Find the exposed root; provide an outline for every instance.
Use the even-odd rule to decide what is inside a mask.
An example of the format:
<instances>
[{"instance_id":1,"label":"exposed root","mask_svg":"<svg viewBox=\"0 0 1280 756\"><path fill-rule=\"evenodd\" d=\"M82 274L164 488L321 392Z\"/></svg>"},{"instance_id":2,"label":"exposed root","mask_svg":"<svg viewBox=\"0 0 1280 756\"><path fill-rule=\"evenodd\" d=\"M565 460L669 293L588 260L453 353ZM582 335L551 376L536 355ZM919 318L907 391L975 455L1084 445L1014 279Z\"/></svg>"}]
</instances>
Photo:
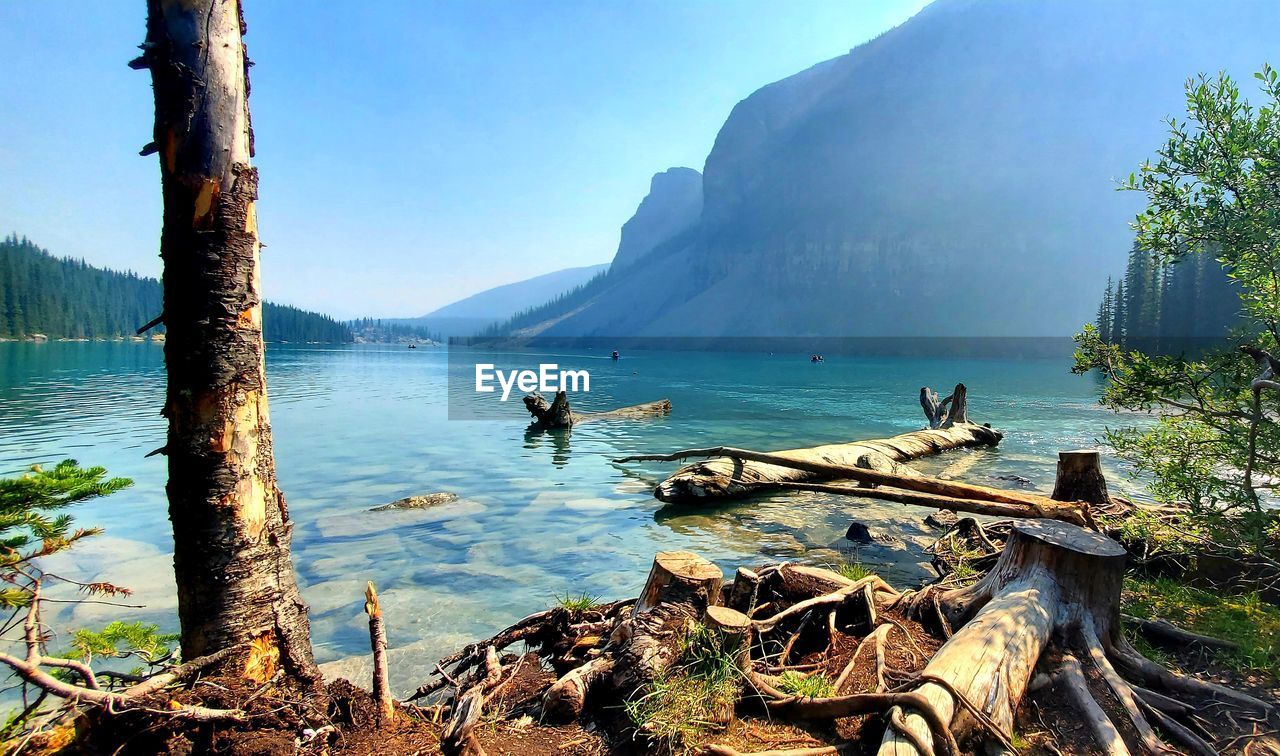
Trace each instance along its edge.
<instances>
[{"instance_id":1,"label":"exposed root","mask_svg":"<svg viewBox=\"0 0 1280 756\"><path fill-rule=\"evenodd\" d=\"M1171 745L1196 756L1215 753L1210 724L1197 717L1208 701L1235 708L1212 715L1235 724L1270 722L1273 707L1244 693L1174 673L1141 656L1124 639L1117 612L1125 551L1104 535L1057 522L1035 521L1008 526L964 525L949 534L964 548L985 549L1004 541L999 561L973 585L955 588L937 586L900 594L873 575L854 582L826 569L784 563L749 572L755 579L735 593L755 618L715 603L735 595L706 561L690 555L661 554L640 602L618 602L583 613L557 609L524 619L485 644L474 644L438 670L454 691L446 706L450 722L441 746L448 753L463 753L475 746L471 732L492 687L511 681L496 653L501 644L524 639L560 673L532 695L537 707L523 712L554 721L616 718L620 706L662 694L671 679L697 682L697 667L683 645L694 629L732 639L729 679L743 678L736 700L743 715L762 710L771 721L833 723L832 736L849 739L848 727L861 734L847 743L756 752L750 755L799 756L868 748L864 738L883 733L882 753L951 755L991 748L1012 752L1014 716L1026 691L1055 681L1101 751L1116 756L1171 752ZM638 738L690 738L679 742L651 740L662 748L690 748L734 716L733 703L684 713L683 698L659 720L644 712L634 724ZM729 744L707 744L704 753L745 756ZM1061 658L1061 662L1031 681L1038 660ZM921 632L948 639L940 648L912 636ZM843 723L845 719L869 716L884 724L883 730L865 720ZM672 721L685 713L701 720L683 725Z\"/></svg>"},{"instance_id":2,"label":"exposed root","mask_svg":"<svg viewBox=\"0 0 1280 756\"><path fill-rule=\"evenodd\" d=\"M1061 667L1055 676L1072 700L1084 721L1089 727L1096 743L1102 751L1110 756L1129 756L1129 750L1117 728L1090 692L1087 682L1079 662L1075 657L1064 653Z\"/></svg>"}]
</instances>

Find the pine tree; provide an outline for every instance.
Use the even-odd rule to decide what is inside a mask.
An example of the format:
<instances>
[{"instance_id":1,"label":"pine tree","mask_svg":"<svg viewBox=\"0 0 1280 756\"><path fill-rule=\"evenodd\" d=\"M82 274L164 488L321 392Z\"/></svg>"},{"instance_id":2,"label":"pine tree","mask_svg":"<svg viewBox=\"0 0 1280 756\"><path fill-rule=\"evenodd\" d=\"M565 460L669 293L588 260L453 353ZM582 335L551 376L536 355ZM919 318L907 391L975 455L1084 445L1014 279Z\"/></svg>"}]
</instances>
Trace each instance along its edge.
<instances>
[{"instance_id":1,"label":"pine tree","mask_svg":"<svg viewBox=\"0 0 1280 756\"><path fill-rule=\"evenodd\" d=\"M81 260L55 257L28 240L12 235L0 242L0 336L21 337L40 332L52 338L107 338L131 335L162 310L162 288L156 279L140 277L135 273L96 268ZM266 303L264 313L267 338L274 341L316 341L346 344L354 339L350 328L330 317L292 307L280 306Z\"/></svg>"},{"instance_id":2,"label":"pine tree","mask_svg":"<svg viewBox=\"0 0 1280 756\"><path fill-rule=\"evenodd\" d=\"M1114 315L1114 302L1113 279L1109 276L1107 280L1107 285L1100 303L1096 323L1100 335L1104 342L1110 343L1112 338Z\"/></svg>"}]
</instances>

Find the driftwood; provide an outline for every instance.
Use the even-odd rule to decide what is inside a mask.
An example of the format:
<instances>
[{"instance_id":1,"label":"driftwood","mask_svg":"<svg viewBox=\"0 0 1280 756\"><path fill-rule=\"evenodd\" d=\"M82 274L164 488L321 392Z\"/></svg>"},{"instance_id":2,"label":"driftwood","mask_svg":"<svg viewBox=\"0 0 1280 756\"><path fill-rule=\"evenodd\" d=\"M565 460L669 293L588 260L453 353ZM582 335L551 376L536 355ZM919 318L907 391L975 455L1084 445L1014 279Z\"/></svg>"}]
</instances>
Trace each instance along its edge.
<instances>
[{"instance_id":1,"label":"driftwood","mask_svg":"<svg viewBox=\"0 0 1280 756\"><path fill-rule=\"evenodd\" d=\"M747 492L783 488L818 490L851 495L864 495L948 509L961 506L982 507L976 502L990 502L1008 507L991 507L981 513L1051 518L1082 525L1092 525L1089 509L1084 503L1056 501L1042 495L975 485L911 474L868 469L794 458L778 453L766 453L727 447L688 449L665 455L638 455L613 460L618 463L637 461L671 461L696 457L723 457L743 470L748 462L756 462L779 468L808 472L819 478L851 480L866 484L896 488L933 496L914 499L904 495L846 487L790 481L753 482L747 485L736 479L730 483L736 490ZM657 495L661 500L664 488L676 475L659 486ZM722 461L717 459L705 464L710 465Z\"/></svg>"},{"instance_id":2,"label":"driftwood","mask_svg":"<svg viewBox=\"0 0 1280 756\"><path fill-rule=\"evenodd\" d=\"M915 471L900 463L953 449L997 445L1003 436L998 430L966 421L966 391L961 383L948 399L950 414L939 420L938 410L931 416L928 405L924 407L932 427L888 438L765 453L737 454L729 446L703 450L688 450L671 455L643 455L627 457L617 461L677 461L695 457L715 457L677 470L656 488L654 496L663 502L689 504L744 496L776 484L812 482L848 477L872 485L884 484L883 480L868 479L845 474L846 470L854 468L883 473L893 478L916 475ZM922 405L925 401L927 389L922 389Z\"/></svg>"},{"instance_id":3,"label":"driftwood","mask_svg":"<svg viewBox=\"0 0 1280 756\"><path fill-rule=\"evenodd\" d=\"M879 488L871 489L848 485L809 483L788 483L773 486L785 490L802 490L890 501L906 504L999 517L1040 518L1054 519L1079 525L1087 525L1090 521L1086 508L1075 502L1061 503L1039 497L1021 502L998 502Z\"/></svg>"},{"instance_id":4,"label":"driftwood","mask_svg":"<svg viewBox=\"0 0 1280 756\"><path fill-rule=\"evenodd\" d=\"M525 407L534 419L530 426L530 430L543 430L566 429L580 423L604 419L636 419L666 415L671 411L671 402L666 399L594 413L578 413L571 410L566 391L558 391L550 403L540 394L536 392L525 396L523 400Z\"/></svg>"},{"instance_id":5,"label":"driftwood","mask_svg":"<svg viewBox=\"0 0 1280 756\"><path fill-rule=\"evenodd\" d=\"M967 388L962 384L957 384L952 394L939 401L938 394L928 387L921 387L920 392L920 403L929 421L929 428L936 429L967 423Z\"/></svg>"}]
</instances>

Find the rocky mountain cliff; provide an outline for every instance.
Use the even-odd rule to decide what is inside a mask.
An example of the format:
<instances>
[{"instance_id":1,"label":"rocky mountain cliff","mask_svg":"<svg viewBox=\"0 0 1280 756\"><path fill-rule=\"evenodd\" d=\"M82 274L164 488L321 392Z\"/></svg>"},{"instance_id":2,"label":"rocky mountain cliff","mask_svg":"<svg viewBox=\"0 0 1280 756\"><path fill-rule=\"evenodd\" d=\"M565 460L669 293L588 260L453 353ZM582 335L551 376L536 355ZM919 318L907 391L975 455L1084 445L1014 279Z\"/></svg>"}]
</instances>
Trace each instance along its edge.
<instances>
[{"instance_id":1,"label":"rocky mountain cliff","mask_svg":"<svg viewBox=\"0 0 1280 756\"><path fill-rule=\"evenodd\" d=\"M674 167L653 176L648 194L643 200L632 217L622 226L620 242L611 267L617 270L633 265L658 246L697 223L700 218L703 206L702 174L692 168Z\"/></svg>"},{"instance_id":2,"label":"rocky mountain cliff","mask_svg":"<svg viewBox=\"0 0 1280 756\"><path fill-rule=\"evenodd\" d=\"M1164 116L1183 113L1182 84L1191 74L1228 70L1248 90L1252 72L1276 53L1274 30L1280 27L1280 3L1258 0L1206 3L1195 0L937 0L912 19L844 55L762 88L735 106L716 139L702 175L702 207L698 221L642 252L654 230L681 227L692 202L672 202L669 218L655 218L643 204L628 226L612 270L575 297L510 324L512 331L553 335L1064 335L1090 320L1107 273L1121 266L1132 241L1128 225L1142 198L1116 192L1116 180L1131 173L1164 142Z\"/></svg>"}]
</instances>

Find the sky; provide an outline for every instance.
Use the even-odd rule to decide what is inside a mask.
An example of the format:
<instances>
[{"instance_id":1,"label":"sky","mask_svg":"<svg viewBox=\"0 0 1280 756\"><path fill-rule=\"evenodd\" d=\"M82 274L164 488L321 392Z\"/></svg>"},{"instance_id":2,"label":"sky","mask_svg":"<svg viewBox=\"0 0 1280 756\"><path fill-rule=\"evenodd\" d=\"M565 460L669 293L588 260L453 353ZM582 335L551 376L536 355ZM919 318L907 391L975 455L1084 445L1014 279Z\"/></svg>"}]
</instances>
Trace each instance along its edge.
<instances>
[{"instance_id":1,"label":"sky","mask_svg":"<svg viewBox=\"0 0 1280 756\"><path fill-rule=\"evenodd\" d=\"M416 0L351 3L250 0L246 4L256 150L261 177L259 214L266 298L344 317L415 317L481 290L559 269L610 261L622 226L646 193L651 174L676 165L700 169L731 107L760 87L840 54L906 20L928 0ZM126 67L144 36L145 2L3 0L0 14L0 234L17 233L61 256L83 257L92 264L159 275L160 190L157 158L136 155L150 139L153 114L149 74Z\"/></svg>"}]
</instances>

